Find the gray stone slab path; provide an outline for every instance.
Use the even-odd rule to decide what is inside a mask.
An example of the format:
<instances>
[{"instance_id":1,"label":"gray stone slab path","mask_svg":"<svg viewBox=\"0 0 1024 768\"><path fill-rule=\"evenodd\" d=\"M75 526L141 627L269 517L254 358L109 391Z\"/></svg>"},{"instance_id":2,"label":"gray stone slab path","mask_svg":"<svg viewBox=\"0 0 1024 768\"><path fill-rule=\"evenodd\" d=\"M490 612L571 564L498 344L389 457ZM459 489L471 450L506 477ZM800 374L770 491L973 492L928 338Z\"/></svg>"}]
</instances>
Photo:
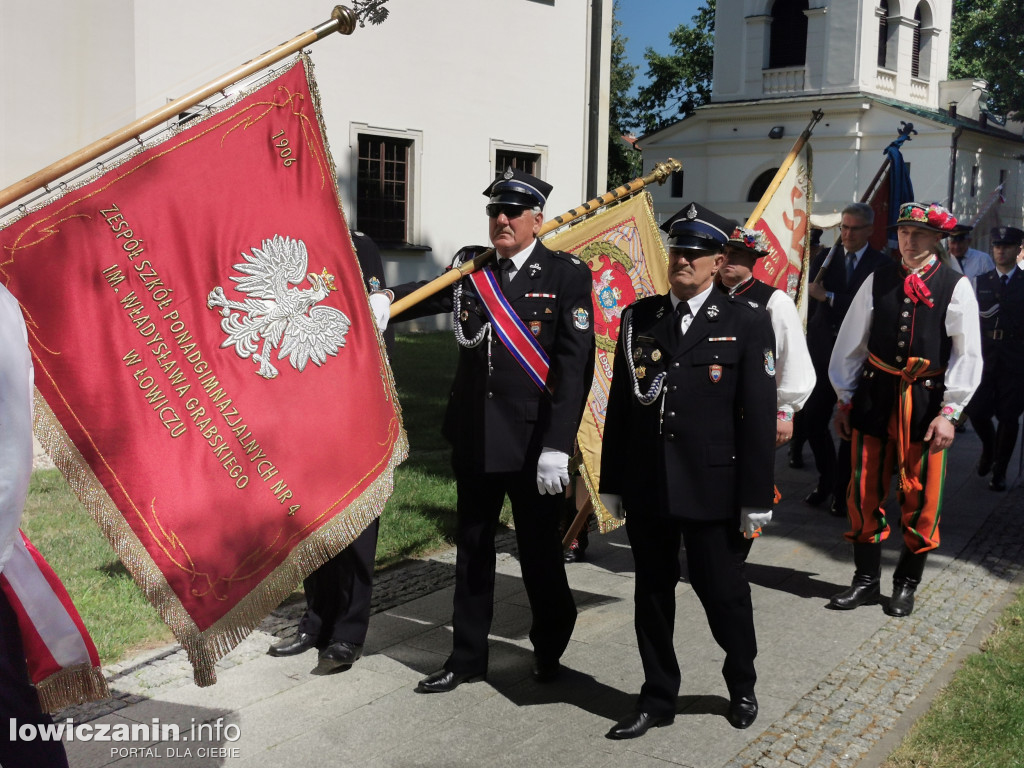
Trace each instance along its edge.
<instances>
[{"instance_id":1,"label":"gray stone slab path","mask_svg":"<svg viewBox=\"0 0 1024 768\"><path fill-rule=\"evenodd\" d=\"M813 767L863 768L880 764L968 652L975 650L1022 579L1024 532L1018 522L1024 499L1016 483L1005 495L991 492L973 470L979 442L970 431L958 436L950 456L941 548L930 557L912 617L888 618L877 604L846 613L826 610L827 597L846 586L852 573L851 547L842 541L843 522L799 501L814 485L813 469L791 470L779 452L777 478L784 497L765 536L755 544L749 562L760 650L758 658L760 717L746 732L731 729L724 717L728 697L719 671L724 657L709 635L702 609L686 582L679 584L676 641L684 679L675 723L633 741L613 742L603 737L615 720L629 712L643 678L632 625L633 565L623 530L593 538L588 561L567 567L580 614L559 682L541 687L532 681L528 610L511 533L500 536L496 603L488 681L463 685L449 695L416 695L415 682L441 665L449 650L454 555L452 551L379 574L365 656L349 670L332 676L311 676L316 653L274 660L264 653L277 636L289 636L302 609L301 601L282 606L218 666L218 684L197 689L182 651L173 645L107 668L114 699L62 712L59 719L138 730L134 741L66 743L73 768L327 766L399 768L418 766L603 766L713 768L798 768ZM887 592L899 547L895 537L884 544L883 579ZM154 726L177 726L180 738L152 731Z\"/></svg>"}]
</instances>

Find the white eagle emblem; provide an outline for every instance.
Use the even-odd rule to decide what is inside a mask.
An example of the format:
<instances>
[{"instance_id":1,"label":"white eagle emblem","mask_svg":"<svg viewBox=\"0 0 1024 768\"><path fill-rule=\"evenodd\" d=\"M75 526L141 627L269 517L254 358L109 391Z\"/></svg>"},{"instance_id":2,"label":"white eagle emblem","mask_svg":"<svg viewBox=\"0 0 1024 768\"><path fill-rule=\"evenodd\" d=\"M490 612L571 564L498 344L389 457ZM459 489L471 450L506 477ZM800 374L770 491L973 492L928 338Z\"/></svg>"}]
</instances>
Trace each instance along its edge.
<instances>
[{"instance_id":1,"label":"white eagle emblem","mask_svg":"<svg viewBox=\"0 0 1024 768\"><path fill-rule=\"evenodd\" d=\"M251 255L244 253L245 263L233 265L243 276L230 278L238 284L236 289L249 295L242 303L228 300L222 287L217 286L208 294L209 309L220 308L221 326L227 337L221 348L233 346L242 359L251 357L259 366L257 373L267 379L275 378L279 372L269 361L272 350L279 347L277 360L288 356L292 366L301 372L310 360L319 366L345 345L345 336L352 323L345 314L335 308L316 305L335 290L334 277L325 269L319 274L306 272L308 259L305 243L275 234L273 239L263 241L261 249L253 247ZM312 289L289 288L300 283L307 278Z\"/></svg>"}]
</instances>

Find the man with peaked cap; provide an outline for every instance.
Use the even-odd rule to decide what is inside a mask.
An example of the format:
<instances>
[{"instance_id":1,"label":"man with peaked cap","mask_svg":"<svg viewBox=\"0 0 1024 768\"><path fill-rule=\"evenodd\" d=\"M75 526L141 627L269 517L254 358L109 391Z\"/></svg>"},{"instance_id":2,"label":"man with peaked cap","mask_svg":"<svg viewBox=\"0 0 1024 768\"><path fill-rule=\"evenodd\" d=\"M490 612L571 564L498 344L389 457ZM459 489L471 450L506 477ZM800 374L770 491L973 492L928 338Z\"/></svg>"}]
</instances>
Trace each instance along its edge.
<instances>
[{"instance_id":1,"label":"man with peaked cap","mask_svg":"<svg viewBox=\"0 0 1024 768\"><path fill-rule=\"evenodd\" d=\"M317 666L313 669L313 674L332 674L349 668L361 657L370 617L377 540L379 531L379 519L374 519L348 546L303 580L307 608L300 620L294 637L277 642L268 648L268 654L277 657L293 656L315 647L319 649ZM352 230L351 236L367 290L371 292L380 291L383 285L383 266L379 251L374 241L362 232ZM384 341L389 357L393 352L394 332L389 329L384 332Z\"/></svg>"},{"instance_id":2,"label":"man with peaked cap","mask_svg":"<svg viewBox=\"0 0 1024 768\"><path fill-rule=\"evenodd\" d=\"M982 251L969 247L968 237L973 228L972 226L958 223L950 235L948 240L947 249L951 258L951 263L975 285L977 277L996 268L992 258Z\"/></svg>"},{"instance_id":3,"label":"man with peaked cap","mask_svg":"<svg viewBox=\"0 0 1024 768\"><path fill-rule=\"evenodd\" d=\"M894 465L899 469L902 552L893 577L893 597L883 607L887 615L899 617L910 615L928 552L940 546L939 526L946 464L945 452L955 439L955 425L982 378L977 300L968 279L940 261L937 255L939 243L956 225L956 219L940 205L912 202L901 206L896 226L901 260L869 276L857 293L837 337L828 372L839 401L835 422L837 434L851 441L853 470L846 503L851 526L844 538L853 543L855 572L850 588L833 596L828 607L845 611L880 599L881 543L891 534L885 508Z\"/></svg>"},{"instance_id":4,"label":"man with peaked cap","mask_svg":"<svg viewBox=\"0 0 1024 768\"><path fill-rule=\"evenodd\" d=\"M858 289L871 274L892 261L887 255L870 247L869 239L873 230L874 212L868 204L852 203L844 208L841 215L840 232L841 246L835 249L831 260L825 263L828 251L824 251L811 263L807 290L810 306L806 340L816 375L816 385L801 414L801 427L811 448L819 477L817 487L804 499L807 504L817 507L830 499L829 510L834 516L843 517L847 514L845 494L849 481L849 443L840 436L838 449L830 429L836 398L828 377L829 362L839 329Z\"/></svg>"},{"instance_id":5,"label":"man with peaked cap","mask_svg":"<svg viewBox=\"0 0 1024 768\"><path fill-rule=\"evenodd\" d=\"M674 721L681 676L674 649L675 594L680 578L679 543L685 546L689 580L705 611L712 634L726 655L723 672L729 694L728 721L736 728L747 728L757 717L754 661L757 651L750 589L744 566L753 538L770 519L774 496L774 454L776 430L775 339L765 310L729 298L714 288L714 278L724 262L723 250L736 224L694 203L669 225L669 294L642 298L623 311L603 436L600 483L600 499L612 514L623 517L635 562L635 628L645 679L633 711L606 734L611 739L631 739Z\"/></svg>"},{"instance_id":6,"label":"man with peaked cap","mask_svg":"<svg viewBox=\"0 0 1024 768\"><path fill-rule=\"evenodd\" d=\"M523 579L532 612L530 639L534 648L534 680L547 683L559 676L560 660L575 624L576 611L565 573L559 526L568 479L568 463L592 379L595 351L591 274L588 266L567 253L548 250L537 238L550 185L529 174L510 168L484 190L491 239L497 258L447 289L409 308L398 320L451 311L460 352L442 432L453 446L453 467L457 484L456 580L453 616L453 649L442 669L421 680L416 690L421 693L447 692L487 673L488 639L492 616L496 558L494 538L504 497L510 499ZM380 326L387 324L389 299L409 294L420 284L406 284L370 297ZM474 257L481 248L472 246L457 253L454 266Z\"/></svg>"},{"instance_id":7,"label":"man with peaked cap","mask_svg":"<svg viewBox=\"0 0 1024 768\"><path fill-rule=\"evenodd\" d=\"M1005 491L1007 470L1018 436L1018 423L1024 408L1024 279L1018 258L1024 238L1024 230L1005 226L992 229L991 236L995 267L977 278L976 289L980 313L983 372L980 386L966 409L983 445L977 469L979 475L984 476L992 471L989 488L995 491ZM992 418L998 422L998 427L993 427Z\"/></svg>"},{"instance_id":8,"label":"man with peaked cap","mask_svg":"<svg viewBox=\"0 0 1024 768\"><path fill-rule=\"evenodd\" d=\"M793 437L794 416L808 399L815 384L815 374L807 348L802 324L796 306L788 294L764 283L753 276L753 270L757 260L769 255L771 247L764 232L737 226L731 233L724 250L725 260L718 273L716 283L721 290L732 297L766 309L770 317L776 341L776 356L777 417L776 445L781 446Z\"/></svg>"}]
</instances>

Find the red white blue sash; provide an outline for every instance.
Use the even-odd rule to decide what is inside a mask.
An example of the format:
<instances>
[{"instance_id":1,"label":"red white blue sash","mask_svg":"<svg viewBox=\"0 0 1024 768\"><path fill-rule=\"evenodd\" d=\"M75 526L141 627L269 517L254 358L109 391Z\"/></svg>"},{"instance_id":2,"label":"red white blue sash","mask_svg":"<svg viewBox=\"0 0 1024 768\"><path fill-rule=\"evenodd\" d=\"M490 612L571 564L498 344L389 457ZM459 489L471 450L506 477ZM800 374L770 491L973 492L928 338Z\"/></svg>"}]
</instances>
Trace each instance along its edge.
<instances>
[{"instance_id":1,"label":"red white blue sash","mask_svg":"<svg viewBox=\"0 0 1024 768\"><path fill-rule=\"evenodd\" d=\"M494 272L489 269L476 271L468 276L488 314L493 328L505 346L539 388L544 389L550 365L548 356L535 337L517 315L498 286Z\"/></svg>"}]
</instances>

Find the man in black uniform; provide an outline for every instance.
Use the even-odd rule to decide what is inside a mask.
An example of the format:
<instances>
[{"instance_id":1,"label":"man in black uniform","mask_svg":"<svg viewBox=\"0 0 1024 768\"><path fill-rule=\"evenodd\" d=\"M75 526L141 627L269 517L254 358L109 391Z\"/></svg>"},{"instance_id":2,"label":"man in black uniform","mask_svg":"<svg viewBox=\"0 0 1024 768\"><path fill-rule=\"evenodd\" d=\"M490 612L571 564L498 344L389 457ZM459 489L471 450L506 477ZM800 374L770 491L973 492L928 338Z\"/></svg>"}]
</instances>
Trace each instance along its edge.
<instances>
[{"instance_id":1,"label":"man in black uniform","mask_svg":"<svg viewBox=\"0 0 1024 768\"><path fill-rule=\"evenodd\" d=\"M1013 227L997 227L990 232L996 268L977 277L976 288L979 306L982 337L983 372L981 384L966 409L983 445L977 469L980 476L993 472L988 486L995 491L1006 491L1006 471L1017 441L1019 419L1024 409L1024 275L1018 266L1018 255L1024 242L1024 231ZM993 416L998 421L998 428L992 425Z\"/></svg>"},{"instance_id":2,"label":"man in black uniform","mask_svg":"<svg viewBox=\"0 0 1024 768\"><path fill-rule=\"evenodd\" d=\"M351 544L303 580L308 609L300 620L295 638L281 641L269 647L268 655L281 657L296 655L314 647L320 648L317 667L312 671L317 674L327 674L347 669L361 657L370 615L376 547L379 529L379 519L374 519ZM367 290L375 293L383 288L383 266L379 251L371 238L361 232L352 231L351 235ZM384 334L387 351L391 356L394 336L393 330L387 329Z\"/></svg>"},{"instance_id":3,"label":"man in black uniform","mask_svg":"<svg viewBox=\"0 0 1024 768\"><path fill-rule=\"evenodd\" d=\"M457 484L457 552L453 623L453 649L442 669L421 680L416 690L422 693L449 692L462 683L487 674L488 636L492 618L496 560L494 538L505 495L511 503L523 579L533 616L530 638L534 648L534 678L541 683L556 679L577 615L565 572L559 531L564 489L569 482L568 462L592 380L595 344L592 320L592 282L588 266L567 253L548 250L536 237L543 222L542 210L552 186L529 174L511 168L485 189L491 241L498 258L452 286L403 312L399 320L452 311L455 335L461 349L442 432L453 446L453 467ZM394 287L391 298L410 294L419 283ZM477 255L478 246L457 253L456 264Z\"/></svg>"},{"instance_id":4,"label":"man in black uniform","mask_svg":"<svg viewBox=\"0 0 1024 768\"><path fill-rule=\"evenodd\" d=\"M624 518L635 562L635 626L645 677L634 711L606 734L613 739L634 738L673 721L681 678L674 650L675 592L680 579L679 546L685 544L689 579L706 612L711 632L726 654L723 671L730 697L727 719L735 728L746 728L755 720L758 708L754 693L756 644L751 597L744 564L754 536L770 520L774 494L773 475L776 429L775 340L768 314L748 302L723 295L712 285L733 223L692 203L670 230L669 295L643 298L624 311L616 352L602 448L600 493L607 510Z\"/></svg>"},{"instance_id":5,"label":"man in black uniform","mask_svg":"<svg viewBox=\"0 0 1024 768\"><path fill-rule=\"evenodd\" d=\"M840 438L838 451L829 428L837 398L828 378L828 367L836 337L857 291L869 275L892 261L888 256L870 247L868 242L873 229L874 213L869 204L853 203L843 209L840 227L841 247L836 248L828 265L823 264L828 251L822 251L811 265L809 274L808 295L812 301L807 328L807 344L815 370L816 384L801 413L801 431L811 448L819 476L817 487L804 499L810 506L819 506L831 497L830 511L837 517L846 515L846 491L850 476L850 442Z\"/></svg>"}]
</instances>

